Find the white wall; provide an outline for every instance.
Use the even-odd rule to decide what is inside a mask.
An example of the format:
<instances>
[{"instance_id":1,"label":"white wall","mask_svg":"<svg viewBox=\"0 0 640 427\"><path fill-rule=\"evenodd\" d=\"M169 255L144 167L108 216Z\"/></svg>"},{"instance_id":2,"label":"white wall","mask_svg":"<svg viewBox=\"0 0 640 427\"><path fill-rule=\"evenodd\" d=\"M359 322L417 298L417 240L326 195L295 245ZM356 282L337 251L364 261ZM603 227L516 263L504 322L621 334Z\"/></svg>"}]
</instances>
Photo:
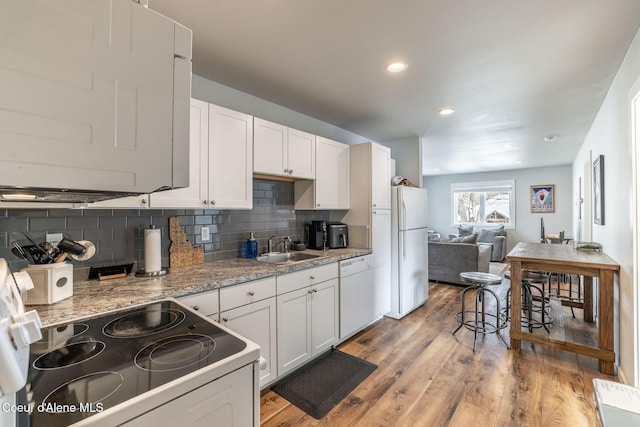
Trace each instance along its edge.
<instances>
[{"instance_id":1,"label":"white wall","mask_svg":"<svg viewBox=\"0 0 640 427\"><path fill-rule=\"evenodd\" d=\"M636 213L634 207L633 181L630 101L640 87L634 87L640 75L640 36L636 36L609 90L598 114L573 164L572 178L575 183L581 177L585 184L585 200L591 201L591 161L599 155L604 155L605 211L605 225L591 224L591 239L602 244L604 252L621 265L620 277L616 281L616 305L618 309L615 316L616 336L616 354L619 365L619 375L624 382L638 386L640 382L638 367L640 352L638 345L638 297L634 289L633 244L634 222Z\"/></svg>"},{"instance_id":2,"label":"white wall","mask_svg":"<svg viewBox=\"0 0 640 427\"><path fill-rule=\"evenodd\" d=\"M519 241L540 242L540 218L544 218L546 233L557 233L565 230L565 237L572 237L573 192L571 178L571 165L549 167L479 173L432 176L425 176L423 181L429 195L429 227L445 236L451 233L456 233L457 229L452 224L451 183L458 183L515 180L516 192L516 229L507 231L507 251L511 250ZM555 184L555 212L548 214L535 214L530 212L530 185Z\"/></svg>"},{"instance_id":3,"label":"white wall","mask_svg":"<svg viewBox=\"0 0 640 427\"><path fill-rule=\"evenodd\" d=\"M417 137L381 143L391 149L391 158L396 160L396 175L402 176L410 181L419 187L423 187L422 166L422 144L419 137Z\"/></svg>"},{"instance_id":4,"label":"white wall","mask_svg":"<svg viewBox=\"0 0 640 427\"><path fill-rule=\"evenodd\" d=\"M192 97L224 107L287 126L347 144L355 144L370 141L369 139L322 121L260 98L248 94L193 74L192 83Z\"/></svg>"}]
</instances>

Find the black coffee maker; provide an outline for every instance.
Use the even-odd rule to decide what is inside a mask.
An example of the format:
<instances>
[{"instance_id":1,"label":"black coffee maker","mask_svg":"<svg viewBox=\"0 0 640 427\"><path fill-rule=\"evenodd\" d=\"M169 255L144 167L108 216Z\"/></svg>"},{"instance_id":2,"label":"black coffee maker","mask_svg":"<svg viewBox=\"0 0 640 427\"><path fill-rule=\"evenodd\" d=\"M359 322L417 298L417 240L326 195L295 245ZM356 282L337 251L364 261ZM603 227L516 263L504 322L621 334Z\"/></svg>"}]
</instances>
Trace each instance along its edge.
<instances>
[{"instance_id":1,"label":"black coffee maker","mask_svg":"<svg viewBox=\"0 0 640 427\"><path fill-rule=\"evenodd\" d=\"M307 224L307 228L309 241L309 248L322 250L327 247L327 225L326 221L312 221L312 224Z\"/></svg>"}]
</instances>

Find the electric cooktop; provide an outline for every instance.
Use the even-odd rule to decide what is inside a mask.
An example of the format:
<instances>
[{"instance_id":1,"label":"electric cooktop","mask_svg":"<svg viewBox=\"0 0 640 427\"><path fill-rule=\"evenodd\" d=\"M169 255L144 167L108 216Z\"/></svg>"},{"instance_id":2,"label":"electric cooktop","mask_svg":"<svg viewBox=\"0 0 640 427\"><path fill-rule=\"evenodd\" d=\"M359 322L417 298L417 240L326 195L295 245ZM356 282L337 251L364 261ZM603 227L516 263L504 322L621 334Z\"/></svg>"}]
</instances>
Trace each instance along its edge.
<instances>
[{"instance_id":1,"label":"electric cooktop","mask_svg":"<svg viewBox=\"0 0 640 427\"><path fill-rule=\"evenodd\" d=\"M56 325L42 329L43 339L31 345L27 384L19 397L28 408L28 425L52 427L71 425L140 395L174 382L191 373L240 352L246 347L246 343L174 301L166 300L66 324Z\"/></svg>"}]
</instances>

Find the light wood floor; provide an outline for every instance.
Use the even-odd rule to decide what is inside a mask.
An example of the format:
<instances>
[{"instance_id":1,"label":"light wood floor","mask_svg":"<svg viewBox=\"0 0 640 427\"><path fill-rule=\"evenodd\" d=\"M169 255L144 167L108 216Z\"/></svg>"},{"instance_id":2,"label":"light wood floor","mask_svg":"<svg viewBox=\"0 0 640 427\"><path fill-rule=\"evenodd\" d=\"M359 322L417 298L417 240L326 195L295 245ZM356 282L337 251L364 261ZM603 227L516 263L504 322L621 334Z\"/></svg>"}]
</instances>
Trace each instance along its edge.
<instances>
[{"instance_id":1,"label":"light wood floor","mask_svg":"<svg viewBox=\"0 0 640 427\"><path fill-rule=\"evenodd\" d=\"M430 296L426 304L399 321L386 318L339 346L340 350L375 363L379 367L322 420L316 420L270 390L261 396L261 426L268 426L570 426L600 426L593 399L592 378L616 379L599 373L594 359L523 342L521 352L509 351L495 335L479 338L478 351L473 353L473 333L463 328L455 336L450 333L457 327L453 314L459 310L461 287L451 285L430 283ZM580 321L582 310L575 309L577 320L571 319L571 312L566 308L565 322L575 322L582 336L592 340L595 330L593 326ZM503 283L499 293L504 294L508 285Z\"/></svg>"}]
</instances>

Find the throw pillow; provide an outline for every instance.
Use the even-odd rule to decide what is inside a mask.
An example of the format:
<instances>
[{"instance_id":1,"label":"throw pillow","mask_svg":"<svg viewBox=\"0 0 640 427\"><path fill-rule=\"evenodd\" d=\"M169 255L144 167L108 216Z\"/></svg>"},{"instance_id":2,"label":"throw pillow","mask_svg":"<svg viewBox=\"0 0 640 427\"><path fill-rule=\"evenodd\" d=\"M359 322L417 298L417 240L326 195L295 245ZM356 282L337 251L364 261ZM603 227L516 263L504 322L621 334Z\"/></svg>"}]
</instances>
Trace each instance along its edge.
<instances>
[{"instance_id":1,"label":"throw pillow","mask_svg":"<svg viewBox=\"0 0 640 427\"><path fill-rule=\"evenodd\" d=\"M497 232L497 235L505 235L504 232L504 225L499 225L501 226L492 226L478 227L474 227L473 232L477 234L480 234L482 230L486 230L495 231Z\"/></svg>"},{"instance_id":2,"label":"throw pillow","mask_svg":"<svg viewBox=\"0 0 640 427\"><path fill-rule=\"evenodd\" d=\"M478 234L477 242L482 243L493 243L494 238L498 235L498 231L497 230L493 230L484 229L482 230L481 230L479 236Z\"/></svg>"},{"instance_id":3,"label":"throw pillow","mask_svg":"<svg viewBox=\"0 0 640 427\"><path fill-rule=\"evenodd\" d=\"M475 234L473 234L469 236L464 236L453 238L448 242L450 243L468 243L475 244L477 240L478 236Z\"/></svg>"},{"instance_id":4,"label":"throw pillow","mask_svg":"<svg viewBox=\"0 0 640 427\"><path fill-rule=\"evenodd\" d=\"M458 235L461 237L465 236L469 236L473 234L473 227L471 226L458 226Z\"/></svg>"}]
</instances>

